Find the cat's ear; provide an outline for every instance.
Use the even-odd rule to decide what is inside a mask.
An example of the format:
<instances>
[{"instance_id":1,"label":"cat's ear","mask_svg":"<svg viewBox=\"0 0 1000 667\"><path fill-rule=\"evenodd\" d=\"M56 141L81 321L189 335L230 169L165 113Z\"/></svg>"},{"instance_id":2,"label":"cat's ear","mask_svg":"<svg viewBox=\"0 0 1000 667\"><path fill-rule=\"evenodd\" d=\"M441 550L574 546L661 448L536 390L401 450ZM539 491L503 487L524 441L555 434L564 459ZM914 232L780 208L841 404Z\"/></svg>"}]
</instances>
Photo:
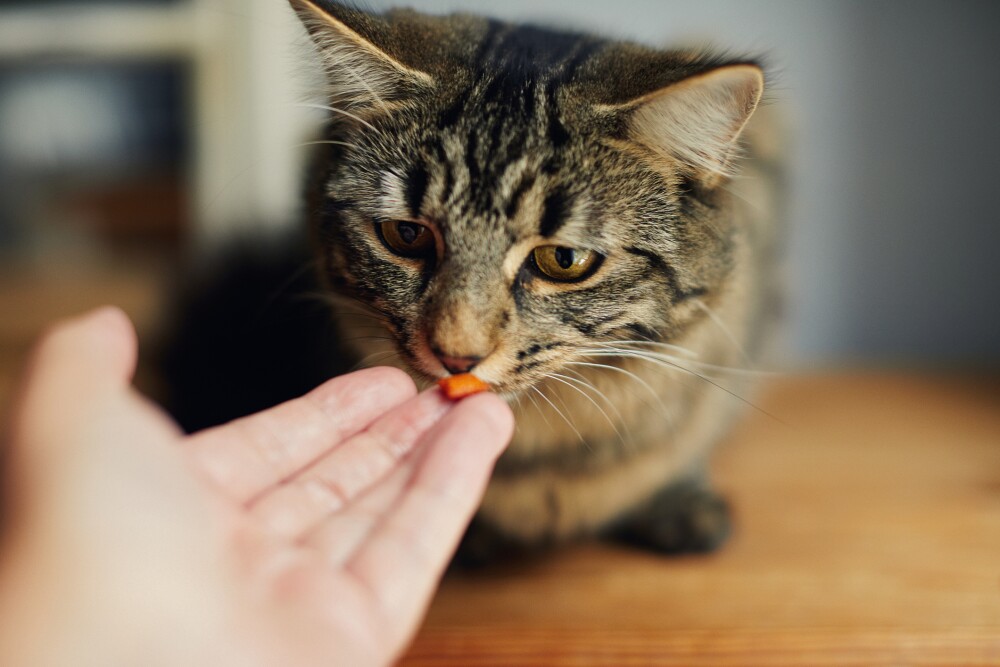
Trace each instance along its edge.
<instances>
[{"instance_id":1,"label":"cat's ear","mask_svg":"<svg viewBox=\"0 0 1000 667\"><path fill-rule=\"evenodd\" d=\"M340 108L363 107L388 110L390 102L408 98L434 86L434 80L431 75L406 63L405 36L399 34L400 28L388 19L327 0L289 0L319 50L333 95L333 103Z\"/></svg>"},{"instance_id":2,"label":"cat's ear","mask_svg":"<svg viewBox=\"0 0 1000 667\"><path fill-rule=\"evenodd\" d=\"M753 64L734 64L719 67L687 77L629 101L618 107L624 113L630 138L663 155L672 157L693 172L711 176L722 176L731 172L732 162L738 151L738 138L760 101L764 86L763 70Z\"/></svg>"}]
</instances>

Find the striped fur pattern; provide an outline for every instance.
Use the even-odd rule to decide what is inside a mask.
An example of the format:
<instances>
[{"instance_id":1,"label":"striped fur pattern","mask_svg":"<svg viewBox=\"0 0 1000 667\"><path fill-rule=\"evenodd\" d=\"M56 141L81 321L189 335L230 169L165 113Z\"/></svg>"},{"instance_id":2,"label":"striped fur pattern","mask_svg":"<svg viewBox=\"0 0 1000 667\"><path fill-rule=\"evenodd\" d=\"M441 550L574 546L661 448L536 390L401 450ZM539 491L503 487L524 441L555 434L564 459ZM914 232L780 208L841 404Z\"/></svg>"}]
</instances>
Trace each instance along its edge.
<instances>
[{"instance_id":1,"label":"striped fur pattern","mask_svg":"<svg viewBox=\"0 0 1000 667\"><path fill-rule=\"evenodd\" d=\"M770 283L760 259L772 240L770 190L732 180L740 140L755 133L745 125L760 98L764 80L757 64L700 53L660 51L632 44L460 15L436 17L400 10L377 16L324 0L291 0L314 38L328 73L330 122L310 176L309 205L322 274L333 293L359 308L341 321L366 364L397 363L422 381L446 375L443 356L477 359L474 372L512 402L519 422L515 441L499 464L479 519L512 541L529 544L593 533L614 524L673 481L697 474L711 446L726 430L740 401L727 392L743 392L742 375L720 370L745 366L759 339ZM598 253L597 270L578 282L555 282L539 272L531 251L549 245ZM420 224L433 235L433 252L419 259L400 256L387 247L379 226L400 221ZM718 372L725 375L727 391L718 387Z\"/></svg>"}]
</instances>

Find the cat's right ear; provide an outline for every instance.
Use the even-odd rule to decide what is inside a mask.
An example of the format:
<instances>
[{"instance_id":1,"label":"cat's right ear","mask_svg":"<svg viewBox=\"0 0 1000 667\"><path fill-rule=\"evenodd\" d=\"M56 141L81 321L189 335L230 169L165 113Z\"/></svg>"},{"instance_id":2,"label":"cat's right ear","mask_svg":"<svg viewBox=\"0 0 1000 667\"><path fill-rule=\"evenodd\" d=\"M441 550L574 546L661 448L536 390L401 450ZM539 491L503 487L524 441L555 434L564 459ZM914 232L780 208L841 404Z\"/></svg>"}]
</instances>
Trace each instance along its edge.
<instances>
[{"instance_id":1,"label":"cat's right ear","mask_svg":"<svg viewBox=\"0 0 1000 667\"><path fill-rule=\"evenodd\" d=\"M646 95L630 103L632 108L629 124L632 136L657 152L676 157L692 171L717 176L729 174L731 161L740 135L760 101L764 85L764 76L760 67L754 64L742 63L718 67L689 77Z\"/></svg>"},{"instance_id":2,"label":"cat's right ear","mask_svg":"<svg viewBox=\"0 0 1000 667\"><path fill-rule=\"evenodd\" d=\"M342 108L368 108L389 111L391 103L408 98L434 87L434 79L429 74L407 65L395 27L386 19L327 0L289 0L319 50L332 92L333 103Z\"/></svg>"}]
</instances>

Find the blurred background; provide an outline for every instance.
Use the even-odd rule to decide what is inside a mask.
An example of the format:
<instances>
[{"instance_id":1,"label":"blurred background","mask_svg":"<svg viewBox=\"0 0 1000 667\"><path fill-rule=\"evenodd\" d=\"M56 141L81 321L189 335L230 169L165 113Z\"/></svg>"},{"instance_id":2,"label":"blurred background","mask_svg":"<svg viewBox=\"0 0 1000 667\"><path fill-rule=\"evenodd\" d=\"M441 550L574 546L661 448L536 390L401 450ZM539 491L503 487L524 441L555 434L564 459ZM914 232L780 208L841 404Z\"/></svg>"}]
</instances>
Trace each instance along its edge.
<instances>
[{"instance_id":1,"label":"blurred background","mask_svg":"<svg viewBox=\"0 0 1000 667\"><path fill-rule=\"evenodd\" d=\"M468 11L584 29L658 45L706 43L766 57L774 75L770 98L788 120L791 182L789 256L793 290L785 366L865 364L975 368L1000 363L1000 199L996 194L1000 125L994 118L1000 99L1000 4L989 2L662 1L411 0L407 4L427 12ZM66 311L106 301L120 302L146 330L156 328L162 289L191 256L203 255L240 232L268 233L296 225L304 148L322 117L307 104L318 79L306 40L285 0L0 0L0 364L22 353L24 342L43 322ZM367 6L380 11L395 3L372 0Z\"/></svg>"}]
</instances>

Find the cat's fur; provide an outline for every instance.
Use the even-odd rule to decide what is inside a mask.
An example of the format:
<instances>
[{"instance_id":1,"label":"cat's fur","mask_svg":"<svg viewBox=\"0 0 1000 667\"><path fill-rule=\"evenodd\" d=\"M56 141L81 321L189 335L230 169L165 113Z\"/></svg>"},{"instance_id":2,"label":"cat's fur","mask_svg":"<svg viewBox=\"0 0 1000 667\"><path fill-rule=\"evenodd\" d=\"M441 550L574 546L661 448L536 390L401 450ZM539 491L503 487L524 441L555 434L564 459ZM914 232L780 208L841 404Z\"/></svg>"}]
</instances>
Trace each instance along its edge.
<instances>
[{"instance_id":1,"label":"cat's fur","mask_svg":"<svg viewBox=\"0 0 1000 667\"><path fill-rule=\"evenodd\" d=\"M309 207L321 278L335 292L363 305L386 329L374 338L371 317L343 317L341 325L368 363L398 363L423 381L447 374L438 358L475 358L475 373L512 401L517 420L516 438L498 465L466 547L485 556L499 545L528 545L611 531L663 550L709 549L729 530L725 505L704 486L702 471L709 451L730 426L746 386L723 368L744 367L760 345L772 292L773 205L769 181L732 178L738 166L761 167L766 159L740 159L739 143L755 131L744 127L763 93L763 74L756 62L683 51L664 51L582 35L511 25L467 15L434 17L406 10L374 15L326 0L291 0L318 47L329 81L330 122L324 148L312 170ZM605 258L595 274L576 284L547 281L528 260L533 247L546 244L594 250ZM435 235L436 251L428 260L398 257L381 241L376 226L395 219L426 223Z\"/></svg>"}]
</instances>

